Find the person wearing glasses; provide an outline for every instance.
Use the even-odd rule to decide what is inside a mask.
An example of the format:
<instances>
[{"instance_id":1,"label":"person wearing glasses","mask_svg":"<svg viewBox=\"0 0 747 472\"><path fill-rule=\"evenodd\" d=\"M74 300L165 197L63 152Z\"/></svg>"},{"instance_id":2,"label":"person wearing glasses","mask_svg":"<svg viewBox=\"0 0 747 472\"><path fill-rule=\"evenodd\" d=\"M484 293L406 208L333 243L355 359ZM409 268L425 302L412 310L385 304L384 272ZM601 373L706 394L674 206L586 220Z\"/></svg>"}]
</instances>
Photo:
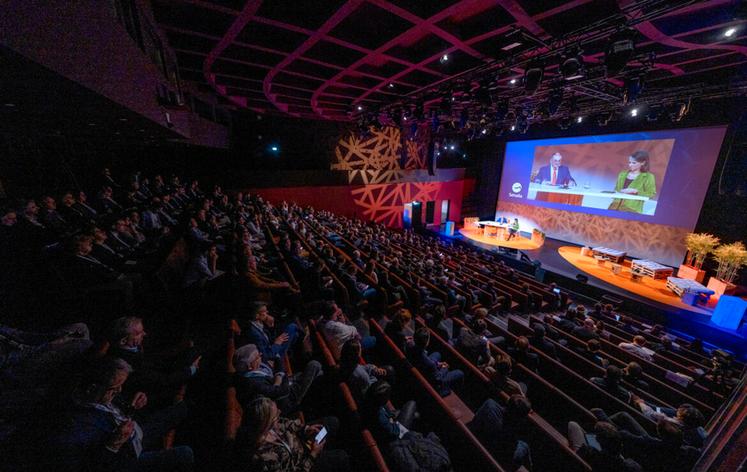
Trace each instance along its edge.
<instances>
[{"instance_id":1,"label":"person wearing glasses","mask_svg":"<svg viewBox=\"0 0 747 472\"><path fill-rule=\"evenodd\" d=\"M40 458L50 470L60 471L99 470L113 471L150 470L191 471L194 463L193 450L187 446L179 446L169 449L163 449L163 436L187 417L187 406L182 402L153 413L148 417L142 417L139 412L149 403L145 393L138 392L128 399L123 399L120 394L131 372L129 364L119 358L106 358L93 364L83 375L75 390L71 407L62 417L54 420L54 431L47 436L46 453Z\"/></svg>"},{"instance_id":2,"label":"person wearing glasses","mask_svg":"<svg viewBox=\"0 0 747 472\"><path fill-rule=\"evenodd\" d=\"M349 471L349 456L344 450L327 449L326 444L331 441L339 428L339 421L334 417L325 417L321 424L305 424L299 419L293 420L282 417L279 409L273 400L266 397L259 397L245 407L242 425L237 436L236 445L236 462L239 470L271 472L290 471ZM327 435L321 440L315 440L322 429L326 429Z\"/></svg>"}]
</instances>

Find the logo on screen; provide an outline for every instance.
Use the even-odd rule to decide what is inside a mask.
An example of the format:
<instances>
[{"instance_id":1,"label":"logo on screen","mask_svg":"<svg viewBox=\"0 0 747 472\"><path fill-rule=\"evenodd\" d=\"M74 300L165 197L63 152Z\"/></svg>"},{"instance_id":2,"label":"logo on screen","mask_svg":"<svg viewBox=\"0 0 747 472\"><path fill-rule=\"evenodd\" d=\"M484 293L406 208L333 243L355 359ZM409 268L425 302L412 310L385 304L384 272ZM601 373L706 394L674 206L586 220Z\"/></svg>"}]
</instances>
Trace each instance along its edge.
<instances>
[{"instance_id":1,"label":"logo on screen","mask_svg":"<svg viewBox=\"0 0 747 472\"><path fill-rule=\"evenodd\" d=\"M514 182L511 188L513 190L509 194L510 197L517 198L522 198L524 197L520 193L523 187L522 187L521 183L517 182Z\"/></svg>"}]
</instances>

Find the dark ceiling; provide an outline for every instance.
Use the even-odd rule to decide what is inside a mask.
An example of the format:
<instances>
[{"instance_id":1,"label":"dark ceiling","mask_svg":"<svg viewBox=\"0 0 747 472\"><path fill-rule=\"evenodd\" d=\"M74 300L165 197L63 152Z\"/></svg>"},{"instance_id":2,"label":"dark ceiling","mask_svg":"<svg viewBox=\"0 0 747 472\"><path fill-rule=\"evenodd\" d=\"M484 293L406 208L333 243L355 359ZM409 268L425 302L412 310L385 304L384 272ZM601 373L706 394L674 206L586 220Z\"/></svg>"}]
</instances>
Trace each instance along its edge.
<instances>
[{"instance_id":1,"label":"dark ceiling","mask_svg":"<svg viewBox=\"0 0 747 472\"><path fill-rule=\"evenodd\" d=\"M460 115L495 111L497 104L534 108L554 90L561 89L564 97L560 113L592 112L621 106L627 78L645 76L645 86L639 99L658 104L744 93L743 76L747 59L747 23L740 0L683 1L671 0L347 0L152 0L154 15L177 55L181 77L211 87L236 104L258 111L282 112L294 116L346 121L370 110L409 113L421 105ZM636 49L626 68L617 74L606 74L604 53L612 33L628 27ZM580 48L584 77L565 81L558 68L571 48ZM531 59L541 60L545 77L536 93L525 92L522 79ZM443 97L453 97L454 106L444 107ZM478 92L479 87L489 90L488 98Z\"/></svg>"}]
</instances>

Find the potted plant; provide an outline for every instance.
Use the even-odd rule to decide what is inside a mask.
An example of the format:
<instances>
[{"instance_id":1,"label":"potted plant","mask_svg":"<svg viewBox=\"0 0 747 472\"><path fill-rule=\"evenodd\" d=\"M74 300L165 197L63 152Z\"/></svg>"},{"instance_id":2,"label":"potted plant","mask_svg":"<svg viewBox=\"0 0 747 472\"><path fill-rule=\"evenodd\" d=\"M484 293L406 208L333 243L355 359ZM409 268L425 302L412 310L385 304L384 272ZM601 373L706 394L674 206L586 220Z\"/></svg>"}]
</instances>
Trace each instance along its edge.
<instances>
[{"instance_id":1,"label":"potted plant","mask_svg":"<svg viewBox=\"0 0 747 472\"><path fill-rule=\"evenodd\" d=\"M694 280L702 283L705 277L705 271L701 269L702 265L709 253L711 253L719 242L719 238L707 233L688 233L685 238L685 244L688 250L685 263L680 265L678 272L678 277Z\"/></svg>"},{"instance_id":2,"label":"potted plant","mask_svg":"<svg viewBox=\"0 0 747 472\"><path fill-rule=\"evenodd\" d=\"M717 296L733 291L735 287L733 283L741 267L747 264L747 250L742 242L736 242L734 243L721 245L713 251L714 259L718 262L717 275L709 279L708 287L716 292Z\"/></svg>"}]
</instances>

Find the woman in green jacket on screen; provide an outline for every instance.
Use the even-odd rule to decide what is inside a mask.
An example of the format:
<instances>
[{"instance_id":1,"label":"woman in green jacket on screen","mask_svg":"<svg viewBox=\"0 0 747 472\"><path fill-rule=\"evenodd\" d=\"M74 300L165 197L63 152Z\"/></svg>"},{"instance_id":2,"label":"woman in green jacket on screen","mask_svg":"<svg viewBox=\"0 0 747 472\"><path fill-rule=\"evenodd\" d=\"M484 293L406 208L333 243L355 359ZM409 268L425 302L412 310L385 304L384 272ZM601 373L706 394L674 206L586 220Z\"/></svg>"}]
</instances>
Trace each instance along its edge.
<instances>
[{"instance_id":1,"label":"woman in green jacket on screen","mask_svg":"<svg viewBox=\"0 0 747 472\"><path fill-rule=\"evenodd\" d=\"M629 158L628 169L620 172L618 175L615 190L617 192L648 197L650 198L656 194L656 186L654 174L649 171L649 154L645 151L635 151ZM643 213L643 200L619 199L613 200L609 207L610 210L614 210L639 213Z\"/></svg>"}]
</instances>

